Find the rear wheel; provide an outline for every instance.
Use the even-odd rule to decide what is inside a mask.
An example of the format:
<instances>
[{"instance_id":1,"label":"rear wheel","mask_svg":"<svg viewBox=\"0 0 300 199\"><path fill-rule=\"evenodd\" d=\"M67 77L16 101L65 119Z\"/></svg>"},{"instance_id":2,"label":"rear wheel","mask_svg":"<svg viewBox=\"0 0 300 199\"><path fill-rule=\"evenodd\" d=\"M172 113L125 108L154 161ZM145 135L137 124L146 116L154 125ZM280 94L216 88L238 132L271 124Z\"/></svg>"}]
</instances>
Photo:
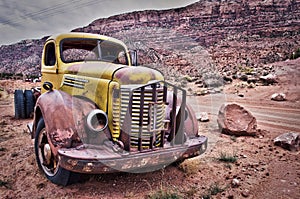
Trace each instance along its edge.
<instances>
[{"instance_id":1,"label":"rear wheel","mask_svg":"<svg viewBox=\"0 0 300 199\"><path fill-rule=\"evenodd\" d=\"M24 97L23 90L15 90L14 97L15 113L15 118L18 119L24 119L26 117L25 110L25 101Z\"/></svg>"},{"instance_id":2,"label":"rear wheel","mask_svg":"<svg viewBox=\"0 0 300 199\"><path fill-rule=\"evenodd\" d=\"M69 184L74 183L78 181L80 177L80 174L69 171L61 167L60 166L56 156L55 157L51 150L51 148L47 138L47 132L45 126L45 124L43 118L41 118L38 123L36 131L35 142L34 144L37 163L39 167L50 181L56 184L65 186Z\"/></svg>"}]
</instances>

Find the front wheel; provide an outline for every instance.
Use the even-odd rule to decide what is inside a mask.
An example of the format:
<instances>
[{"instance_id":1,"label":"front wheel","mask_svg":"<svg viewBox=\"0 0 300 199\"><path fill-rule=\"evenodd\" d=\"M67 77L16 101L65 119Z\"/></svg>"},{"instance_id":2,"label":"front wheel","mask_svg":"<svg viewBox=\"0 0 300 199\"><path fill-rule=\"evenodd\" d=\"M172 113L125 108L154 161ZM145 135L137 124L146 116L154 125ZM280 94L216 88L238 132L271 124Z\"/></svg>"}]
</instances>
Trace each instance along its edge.
<instances>
[{"instance_id":1,"label":"front wheel","mask_svg":"<svg viewBox=\"0 0 300 199\"><path fill-rule=\"evenodd\" d=\"M79 178L79 174L69 171L61 167L60 166L56 156L55 157L51 150L51 148L47 138L47 132L45 126L45 124L43 118L41 118L38 123L36 131L35 141L34 143L36 158L38 166L40 169L51 182L56 184L65 186L72 183L77 182Z\"/></svg>"}]
</instances>

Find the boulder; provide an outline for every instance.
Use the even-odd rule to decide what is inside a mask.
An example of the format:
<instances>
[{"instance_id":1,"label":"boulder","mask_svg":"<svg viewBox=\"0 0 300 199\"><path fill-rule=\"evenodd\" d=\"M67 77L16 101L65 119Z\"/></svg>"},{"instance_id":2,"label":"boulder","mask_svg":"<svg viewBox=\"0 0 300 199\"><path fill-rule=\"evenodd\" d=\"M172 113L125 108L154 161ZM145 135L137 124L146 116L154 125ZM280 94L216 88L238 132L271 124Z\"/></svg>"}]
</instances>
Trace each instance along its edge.
<instances>
[{"instance_id":1,"label":"boulder","mask_svg":"<svg viewBox=\"0 0 300 199\"><path fill-rule=\"evenodd\" d=\"M286 95L283 93L276 93L271 96L271 100L278 101L285 101L286 99Z\"/></svg>"},{"instance_id":2,"label":"boulder","mask_svg":"<svg viewBox=\"0 0 300 199\"><path fill-rule=\"evenodd\" d=\"M285 133L279 136L274 139L274 144L278 146L280 146L285 149L292 151L298 151L300 148L300 133L292 132L287 132L289 133Z\"/></svg>"},{"instance_id":3,"label":"boulder","mask_svg":"<svg viewBox=\"0 0 300 199\"><path fill-rule=\"evenodd\" d=\"M248 111L238 104L233 103L231 104L226 104L222 105L219 111L217 121L220 129L222 133L231 135L240 136L244 135L249 136L255 136L257 131L257 122L255 117Z\"/></svg>"}]
</instances>

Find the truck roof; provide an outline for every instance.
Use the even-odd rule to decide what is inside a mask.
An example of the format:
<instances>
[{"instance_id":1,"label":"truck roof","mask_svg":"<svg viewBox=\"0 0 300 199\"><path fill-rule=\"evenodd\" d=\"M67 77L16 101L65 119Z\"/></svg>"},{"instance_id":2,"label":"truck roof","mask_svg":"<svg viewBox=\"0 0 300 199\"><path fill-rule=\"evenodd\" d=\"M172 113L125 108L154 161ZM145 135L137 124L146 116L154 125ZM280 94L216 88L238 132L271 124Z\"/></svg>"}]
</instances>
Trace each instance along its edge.
<instances>
[{"instance_id":1,"label":"truck roof","mask_svg":"<svg viewBox=\"0 0 300 199\"><path fill-rule=\"evenodd\" d=\"M58 41L59 42L64 39L67 38L86 38L95 39L106 40L121 44L121 45L126 46L122 41L108 36L97 34L90 33L76 32L70 32L68 33L64 33L50 36L47 40L47 41L52 40Z\"/></svg>"}]
</instances>

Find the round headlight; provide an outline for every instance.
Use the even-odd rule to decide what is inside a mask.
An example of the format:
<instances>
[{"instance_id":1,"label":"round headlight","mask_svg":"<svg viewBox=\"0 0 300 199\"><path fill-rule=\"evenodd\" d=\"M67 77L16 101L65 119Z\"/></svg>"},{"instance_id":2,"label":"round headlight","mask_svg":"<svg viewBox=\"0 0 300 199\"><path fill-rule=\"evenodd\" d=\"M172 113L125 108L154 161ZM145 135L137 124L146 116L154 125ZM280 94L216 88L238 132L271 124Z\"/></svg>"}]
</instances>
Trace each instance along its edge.
<instances>
[{"instance_id":1,"label":"round headlight","mask_svg":"<svg viewBox=\"0 0 300 199\"><path fill-rule=\"evenodd\" d=\"M100 132L104 130L107 126L108 124L108 120L107 116L105 112L99 109L95 109L90 112L87 117L86 122L87 127L92 131L96 132Z\"/></svg>"}]
</instances>

